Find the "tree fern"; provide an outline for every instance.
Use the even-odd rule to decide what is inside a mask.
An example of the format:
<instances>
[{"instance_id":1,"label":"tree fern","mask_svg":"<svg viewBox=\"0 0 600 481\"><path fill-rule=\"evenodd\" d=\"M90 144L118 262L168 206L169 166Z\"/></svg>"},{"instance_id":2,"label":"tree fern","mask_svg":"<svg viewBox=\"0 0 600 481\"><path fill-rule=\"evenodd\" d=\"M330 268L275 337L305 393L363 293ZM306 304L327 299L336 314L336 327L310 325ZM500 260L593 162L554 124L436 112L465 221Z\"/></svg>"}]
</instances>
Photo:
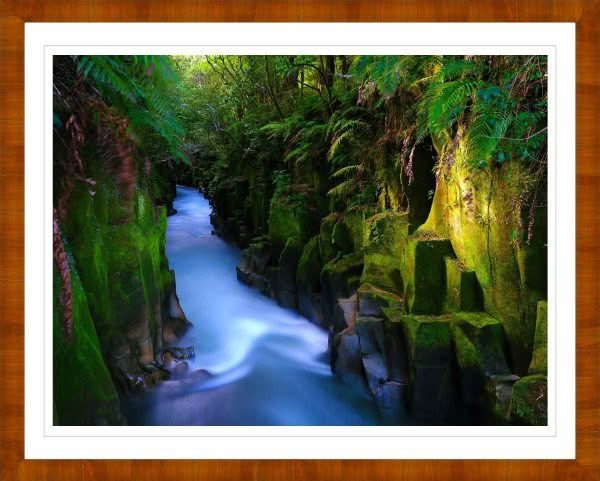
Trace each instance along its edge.
<instances>
[{"instance_id":1,"label":"tree fern","mask_svg":"<svg viewBox=\"0 0 600 481\"><path fill-rule=\"evenodd\" d=\"M173 113L176 109L170 90L172 82L178 78L167 56L82 56L77 58L77 69L96 86L108 104L114 107L126 118L130 121L131 130L139 137L151 132L163 141L172 157L178 160L188 161L180 148L182 142L183 128Z\"/></svg>"}]
</instances>

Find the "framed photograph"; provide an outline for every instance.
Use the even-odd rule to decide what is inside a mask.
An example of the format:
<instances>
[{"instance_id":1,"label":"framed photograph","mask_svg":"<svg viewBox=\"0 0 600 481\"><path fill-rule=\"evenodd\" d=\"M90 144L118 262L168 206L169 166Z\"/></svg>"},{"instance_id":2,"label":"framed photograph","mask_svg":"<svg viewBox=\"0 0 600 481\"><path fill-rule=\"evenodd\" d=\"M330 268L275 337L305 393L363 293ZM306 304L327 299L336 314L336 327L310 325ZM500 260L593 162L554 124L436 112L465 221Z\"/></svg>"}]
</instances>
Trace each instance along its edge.
<instances>
[{"instance_id":1,"label":"framed photograph","mask_svg":"<svg viewBox=\"0 0 600 481\"><path fill-rule=\"evenodd\" d=\"M597 479L600 466L597 291L598 113L598 2L460 4L335 2L180 2L177 6L127 2L4 2L2 6L1 86L2 116L2 301L2 479L425 479Z\"/></svg>"}]
</instances>

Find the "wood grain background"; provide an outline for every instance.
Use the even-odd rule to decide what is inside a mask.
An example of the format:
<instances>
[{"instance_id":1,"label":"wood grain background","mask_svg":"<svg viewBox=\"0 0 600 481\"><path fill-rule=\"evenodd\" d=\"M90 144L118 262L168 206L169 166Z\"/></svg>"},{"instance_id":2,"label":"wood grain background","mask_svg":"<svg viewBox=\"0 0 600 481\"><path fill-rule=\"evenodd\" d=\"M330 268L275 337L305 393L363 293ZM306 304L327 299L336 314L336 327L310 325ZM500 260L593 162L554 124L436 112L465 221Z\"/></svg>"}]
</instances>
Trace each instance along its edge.
<instances>
[{"instance_id":1,"label":"wood grain background","mask_svg":"<svg viewBox=\"0 0 600 481\"><path fill-rule=\"evenodd\" d=\"M336 0L329 1L217 0L0 0L0 384L0 481L17 480L47 481L66 480L215 480L301 480L305 481L328 480L362 481L369 480L513 480L576 481L600 479L600 340L598 287L600 180L599 158L600 118L599 112L600 60L599 0ZM577 457L576 461L276 461L23 461L23 306L24 254L23 250L24 66L24 22L41 22L89 21L94 22L123 21L305 21L505 21L577 22L577 48L577 435Z\"/></svg>"}]
</instances>

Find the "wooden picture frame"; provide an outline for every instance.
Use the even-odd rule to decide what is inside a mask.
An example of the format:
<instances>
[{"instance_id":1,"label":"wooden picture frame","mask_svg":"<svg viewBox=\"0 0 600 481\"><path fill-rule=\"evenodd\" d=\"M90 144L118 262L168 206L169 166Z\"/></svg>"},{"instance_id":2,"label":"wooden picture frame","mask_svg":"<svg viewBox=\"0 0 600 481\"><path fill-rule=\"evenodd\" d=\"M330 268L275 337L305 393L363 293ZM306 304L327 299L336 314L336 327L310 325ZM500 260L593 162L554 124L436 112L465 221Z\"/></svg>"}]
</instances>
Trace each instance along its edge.
<instances>
[{"instance_id":1,"label":"wooden picture frame","mask_svg":"<svg viewBox=\"0 0 600 481\"><path fill-rule=\"evenodd\" d=\"M600 172L598 168L600 129L600 53L600 0L387 0L276 1L272 0L223 1L209 0L151 1L129 0L0 0L0 215L2 227L0 234L0 286L0 480L123 480L127 479L188 480L342 480L441 479L482 480L600 480L600 335L598 285L600 275L598 268L600 235L597 218L600 201ZM576 253L577 295L576 460L502 460L498 461L440 460L429 461L291 460L189 460L185 461L125 460L24 460L24 41L24 22L75 22L280 21L293 22L324 21L387 21L402 22L445 21L502 22L576 22L577 177L577 249Z\"/></svg>"}]
</instances>

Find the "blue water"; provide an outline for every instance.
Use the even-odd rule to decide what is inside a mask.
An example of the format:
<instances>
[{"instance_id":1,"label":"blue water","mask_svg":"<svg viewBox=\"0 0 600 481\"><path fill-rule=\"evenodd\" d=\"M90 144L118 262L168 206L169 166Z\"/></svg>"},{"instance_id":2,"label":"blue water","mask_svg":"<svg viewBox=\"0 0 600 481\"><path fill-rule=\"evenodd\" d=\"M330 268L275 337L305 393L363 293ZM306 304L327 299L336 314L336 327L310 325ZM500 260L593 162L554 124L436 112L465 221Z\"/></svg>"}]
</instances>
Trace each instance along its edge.
<instances>
[{"instance_id":1,"label":"blue water","mask_svg":"<svg viewBox=\"0 0 600 481\"><path fill-rule=\"evenodd\" d=\"M178 186L174 207L179 211L168 219L166 250L170 266L176 273L177 291L182 308L193 326L179 342L180 346L194 345L196 356L190 363L190 372L200 369L206 369L215 376L195 382L192 374L181 380L167 381L137 404L129 421L133 424L172 425L368 425L381 423L374 402L363 394L356 392L331 375L327 354L327 333L294 312L283 308L237 280L235 268L242 252L211 233L209 215L211 211L208 201L194 189Z\"/></svg>"}]
</instances>

